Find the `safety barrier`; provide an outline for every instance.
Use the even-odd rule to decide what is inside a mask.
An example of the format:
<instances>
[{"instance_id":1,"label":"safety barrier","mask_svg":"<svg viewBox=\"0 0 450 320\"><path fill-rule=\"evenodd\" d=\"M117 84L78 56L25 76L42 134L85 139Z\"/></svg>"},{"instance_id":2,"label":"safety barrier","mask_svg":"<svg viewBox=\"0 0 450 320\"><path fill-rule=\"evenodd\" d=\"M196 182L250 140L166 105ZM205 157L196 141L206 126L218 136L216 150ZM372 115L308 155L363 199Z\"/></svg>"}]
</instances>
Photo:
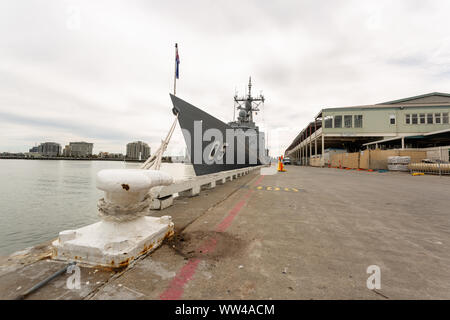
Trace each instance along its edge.
<instances>
[{"instance_id":1,"label":"safety barrier","mask_svg":"<svg viewBox=\"0 0 450 320\"><path fill-rule=\"evenodd\" d=\"M173 199L175 194L182 196L192 197L198 195L202 190L215 188L217 184L223 184L227 181L231 181L239 177L246 175L255 170L261 169L265 165L258 165L260 166L255 166L232 170L211 174L199 176L191 177L181 181L176 182L168 186L165 186L152 188L150 192L153 197L153 202L151 208L153 210L161 210L173 205Z\"/></svg>"},{"instance_id":2,"label":"safety barrier","mask_svg":"<svg viewBox=\"0 0 450 320\"><path fill-rule=\"evenodd\" d=\"M448 163L424 163L421 162L417 163L409 163L408 168L412 174L416 173L437 174L442 175L446 175L450 174L450 164Z\"/></svg>"}]
</instances>

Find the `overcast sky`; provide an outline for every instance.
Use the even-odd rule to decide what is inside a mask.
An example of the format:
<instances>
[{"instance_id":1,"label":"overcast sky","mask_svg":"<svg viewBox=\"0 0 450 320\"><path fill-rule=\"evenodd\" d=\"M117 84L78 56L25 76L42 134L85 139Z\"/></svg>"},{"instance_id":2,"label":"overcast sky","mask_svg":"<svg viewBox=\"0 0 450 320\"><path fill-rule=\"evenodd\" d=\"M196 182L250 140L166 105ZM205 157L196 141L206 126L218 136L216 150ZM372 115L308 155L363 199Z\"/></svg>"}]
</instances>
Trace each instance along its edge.
<instances>
[{"instance_id":1,"label":"overcast sky","mask_svg":"<svg viewBox=\"0 0 450 320\"><path fill-rule=\"evenodd\" d=\"M286 148L299 131L324 107L370 104L436 91L450 93L450 1L397 0L393 1L320 1L314 0L276 1L270 0L240 1L180 1L122 1L2 0L0 5L0 152L23 152L39 142L56 141L63 146L72 140L94 142L94 151L124 152L127 141L146 140L155 151L173 121L169 94L173 89L174 43L179 42L180 78L177 84L177 95L224 121L233 120L233 96L236 89L242 94L251 74L256 94L262 90L267 100L256 121L268 132L272 154L276 155ZM185 147L178 128L168 153L180 154Z\"/></svg>"}]
</instances>

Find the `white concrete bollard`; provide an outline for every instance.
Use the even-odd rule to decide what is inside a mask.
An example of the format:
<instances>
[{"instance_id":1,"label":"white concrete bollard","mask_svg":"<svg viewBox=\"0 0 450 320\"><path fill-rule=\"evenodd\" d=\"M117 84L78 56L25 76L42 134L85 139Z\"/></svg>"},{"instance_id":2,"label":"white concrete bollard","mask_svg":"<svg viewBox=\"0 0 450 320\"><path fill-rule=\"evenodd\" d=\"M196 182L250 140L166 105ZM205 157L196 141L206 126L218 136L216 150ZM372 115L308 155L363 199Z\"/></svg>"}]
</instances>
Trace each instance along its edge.
<instances>
[{"instance_id":1,"label":"white concrete bollard","mask_svg":"<svg viewBox=\"0 0 450 320\"><path fill-rule=\"evenodd\" d=\"M60 232L58 239L53 242L54 251L53 258L61 260L76 261L92 265L97 265L115 268L126 266L135 258L154 249L161 244L165 237L172 235L174 226L169 215L159 218L147 216L152 205L152 197L149 192L150 188L172 184L173 180L171 176L161 171L136 169L101 170L97 175L97 188L105 192L104 198L100 199L98 204L101 221L76 230L68 230Z\"/></svg>"},{"instance_id":2,"label":"white concrete bollard","mask_svg":"<svg viewBox=\"0 0 450 320\"><path fill-rule=\"evenodd\" d=\"M179 192L179 196L184 197L192 197L196 196L200 194L201 189L200 185L193 185L191 189L185 191Z\"/></svg>"}]
</instances>

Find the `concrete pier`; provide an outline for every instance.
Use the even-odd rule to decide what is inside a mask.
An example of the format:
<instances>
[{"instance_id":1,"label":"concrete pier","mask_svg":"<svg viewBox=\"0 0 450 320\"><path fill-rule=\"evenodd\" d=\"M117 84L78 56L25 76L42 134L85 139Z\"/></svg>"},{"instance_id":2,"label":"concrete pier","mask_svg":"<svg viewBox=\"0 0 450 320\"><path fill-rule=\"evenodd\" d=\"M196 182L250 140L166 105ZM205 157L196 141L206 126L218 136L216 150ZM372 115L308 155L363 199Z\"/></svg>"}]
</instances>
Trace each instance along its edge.
<instances>
[{"instance_id":1,"label":"concrete pier","mask_svg":"<svg viewBox=\"0 0 450 320\"><path fill-rule=\"evenodd\" d=\"M448 208L448 194L450 179L433 176L414 177L403 173L384 173L326 168L287 166L285 173L261 176L256 170L211 189L205 188L195 197L186 196L173 199L173 204L165 209L152 211L153 216L171 215L175 226L175 236L150 254L144 255L121 271L81 267L81 288L69 290L65 285L70 274L65 274L29 296L28 299L325 299L450 299L450 214ZM62 267L64 263L48 260L49 246L43 245L1 260L0 265L0 299L11 299ZM381 269L381 289L367 289L368 267L376 265Z\"/></svg>"}]
</instances>

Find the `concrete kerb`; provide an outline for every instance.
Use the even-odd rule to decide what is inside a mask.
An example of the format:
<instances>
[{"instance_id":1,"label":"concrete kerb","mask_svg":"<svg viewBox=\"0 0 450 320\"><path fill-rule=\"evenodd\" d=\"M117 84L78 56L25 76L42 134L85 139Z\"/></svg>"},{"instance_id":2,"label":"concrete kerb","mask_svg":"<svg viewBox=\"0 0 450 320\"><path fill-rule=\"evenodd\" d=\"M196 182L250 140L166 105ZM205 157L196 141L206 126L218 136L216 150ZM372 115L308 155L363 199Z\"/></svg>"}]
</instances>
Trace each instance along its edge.
<instances>
[{"instance_id":1,"label":"concrete kerb","mask_svg":"<svg viewBox=\"0 0 450 320\"><path fill-rule=\"evenodd\" d=\"M227 181L231 181L248 174L252 171L260 169L265 165L261 165L257 166L225 171L212 174L189 178L185 180L179 181L168 186L151 188L153 199L151 210L162 210L172 205L173 203L174 194L178 193L179 196L184 197L193 197L198 195L203 190L208 190L216 187L217 184L223 184Z\"/></svg>"}]
</instances>

